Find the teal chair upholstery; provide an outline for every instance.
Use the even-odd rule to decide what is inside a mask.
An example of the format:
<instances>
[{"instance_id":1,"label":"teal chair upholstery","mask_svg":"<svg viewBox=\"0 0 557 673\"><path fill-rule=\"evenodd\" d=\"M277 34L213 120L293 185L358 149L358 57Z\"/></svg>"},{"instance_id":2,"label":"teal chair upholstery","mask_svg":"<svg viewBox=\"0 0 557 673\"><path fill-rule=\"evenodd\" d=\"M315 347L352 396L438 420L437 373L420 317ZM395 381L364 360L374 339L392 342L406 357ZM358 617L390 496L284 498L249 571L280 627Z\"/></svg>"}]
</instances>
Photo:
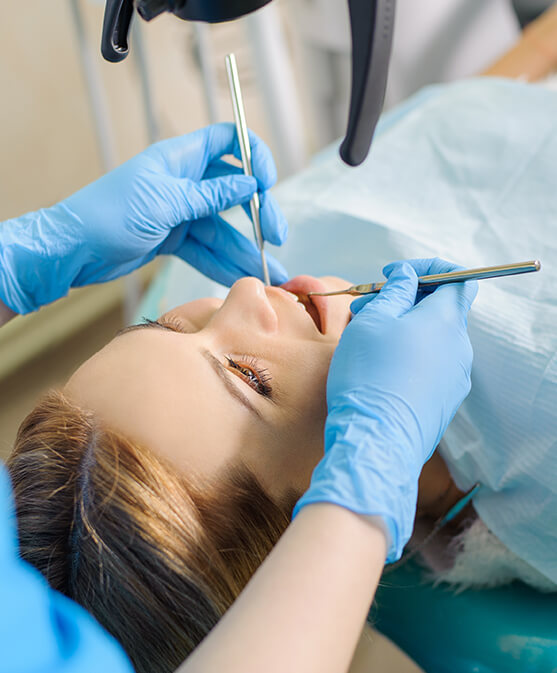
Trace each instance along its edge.
<instances>
[{"instance_id":1,"label":"teal chair upholstery","mask_svg":"<svg viewBox=\"0 0 557 673\"><path fill-rule=\"evenodd\" d=\"M371 625L395 643L428 673L557 673L557 594L542 594L521 583L516 583L499 588L480 590L468 590L457 593L443 585L435 586L425 578L424 573L415 563L409 563L384 576L368 619Z\"/></svg>"}]
</instances>

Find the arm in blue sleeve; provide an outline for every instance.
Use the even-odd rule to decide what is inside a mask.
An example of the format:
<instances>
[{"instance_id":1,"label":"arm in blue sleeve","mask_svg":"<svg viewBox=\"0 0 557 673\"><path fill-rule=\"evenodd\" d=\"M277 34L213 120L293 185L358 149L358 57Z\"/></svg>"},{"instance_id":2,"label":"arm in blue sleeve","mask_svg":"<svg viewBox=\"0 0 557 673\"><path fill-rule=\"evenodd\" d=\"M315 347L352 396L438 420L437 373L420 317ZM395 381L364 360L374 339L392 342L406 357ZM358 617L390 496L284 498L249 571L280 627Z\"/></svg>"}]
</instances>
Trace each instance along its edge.
<instances>
[{"instance_id":1,"label":"arm in blue sleeve","mask_svg":"<svg viewBox=\"0 0 557 673\"><path fill-rule=\"evenodd\" d=\"M103 671L114 673L132 673L133 669L123 650L84 609L49 587L42 575L18 557L15 519L9 481L4 468L0 466L0 673L97 673Z\"/></svg>"}]
</instances>

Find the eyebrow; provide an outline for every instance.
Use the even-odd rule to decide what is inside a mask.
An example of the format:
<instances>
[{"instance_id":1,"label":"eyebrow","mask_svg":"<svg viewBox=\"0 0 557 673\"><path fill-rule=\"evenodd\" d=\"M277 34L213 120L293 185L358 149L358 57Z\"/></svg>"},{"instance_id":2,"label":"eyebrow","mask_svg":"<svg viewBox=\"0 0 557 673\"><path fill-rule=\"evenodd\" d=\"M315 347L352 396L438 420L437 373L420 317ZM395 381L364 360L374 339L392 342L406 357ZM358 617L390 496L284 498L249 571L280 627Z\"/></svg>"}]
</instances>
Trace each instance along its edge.
<instances>
[{"instance_id":1,"label":"eyebrow","mask_svg":"<svg viewBox=\"0 0 557 673\"><path fill-rule=\"evenodd\" d=\"M204 358L211 366L224 385L229 394L243 405L261 421L265 420L257 407L253 405L249 399L231 380L232 375L226 368L210 351L202 348L201 353ZM160 329L178 333L172 327L156 321L145 320L145 322L132 325L119 330L115 336L117 337L127 333L143 329Z\"/></svg>"}]
</instances>

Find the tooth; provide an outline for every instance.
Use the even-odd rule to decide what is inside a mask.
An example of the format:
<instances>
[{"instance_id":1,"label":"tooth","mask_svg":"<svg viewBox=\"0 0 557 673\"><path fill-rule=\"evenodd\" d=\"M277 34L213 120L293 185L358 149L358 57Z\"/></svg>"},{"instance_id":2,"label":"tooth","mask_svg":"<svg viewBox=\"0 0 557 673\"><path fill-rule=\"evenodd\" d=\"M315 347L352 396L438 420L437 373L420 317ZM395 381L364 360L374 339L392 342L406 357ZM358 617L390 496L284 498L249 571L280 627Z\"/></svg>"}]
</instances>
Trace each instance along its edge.
<instances>
[{"instance_id":1,"label":"tooth","mask_svg":"<svg viewBox=\"0 0 557 673\"><path fill-rule=\"evenodd\" d=\"M281 288L290 295L296 302L300 302L299 296L294 293L287 290L284 290L284 288Z\"/></svg>"}]
</instances>

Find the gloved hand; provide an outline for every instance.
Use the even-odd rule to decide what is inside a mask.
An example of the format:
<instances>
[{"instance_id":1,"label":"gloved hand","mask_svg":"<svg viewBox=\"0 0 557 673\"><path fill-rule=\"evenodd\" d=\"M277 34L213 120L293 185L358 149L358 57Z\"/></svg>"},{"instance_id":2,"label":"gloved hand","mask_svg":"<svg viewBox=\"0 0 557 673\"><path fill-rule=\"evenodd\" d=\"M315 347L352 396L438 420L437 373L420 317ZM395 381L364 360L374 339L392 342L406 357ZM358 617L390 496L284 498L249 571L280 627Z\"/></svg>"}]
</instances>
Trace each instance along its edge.
<instances>
[{"instance_id":1,"label":"gloved hand","mask_svg":"<svg viewBox=\"0 0 557 673\"><path fill-rule=\"evenodd\" d=\"M327 386L328 416L325 429L325 455L315 469L309 489L295 506L294 515L306 504L325 501L340 505L360 514L381 516L385 523L390 537L387 561L392 562L398 559L412 531L416 506L418 478L424 463L431 455L459 406L469 392L472 350L467 333L467 314L477 292L477 283L471 282L441 286L416 304L417 276L451 271L460 268L438 259L391 263L383 271L389 280L377 296L360 298L351 304L355 315L345 330L332 359Z\"/></svg>"},{"instance_id":2,"label":"gloved hand","mask_svg":"<svg viewBox=\"0 0 557 673\"><path fill-rule=\"evenodd\" d=\"M69 288L109 280L128 273L149 261L157 254L176 254L218 282L229 285L243 275L261 276L261 260L256 246L218 216L219 212L238 204L248 202L255 191L261 190L261 222L263 238L274 244L280 245L286 238L287 226L272 196L266 192L276 180L276 172L270 151L255 134L250 134L254 177L243 176L241 169L222 161L221 157L228 154L240 155L234 124L217 124L181 137L159 142L57 205L0 224L0 299L17 313L28 313L67 294ZM278 262L269 257L269 270L273 283L285 282L287 275Z\"/></svg>"}]
</instances>

